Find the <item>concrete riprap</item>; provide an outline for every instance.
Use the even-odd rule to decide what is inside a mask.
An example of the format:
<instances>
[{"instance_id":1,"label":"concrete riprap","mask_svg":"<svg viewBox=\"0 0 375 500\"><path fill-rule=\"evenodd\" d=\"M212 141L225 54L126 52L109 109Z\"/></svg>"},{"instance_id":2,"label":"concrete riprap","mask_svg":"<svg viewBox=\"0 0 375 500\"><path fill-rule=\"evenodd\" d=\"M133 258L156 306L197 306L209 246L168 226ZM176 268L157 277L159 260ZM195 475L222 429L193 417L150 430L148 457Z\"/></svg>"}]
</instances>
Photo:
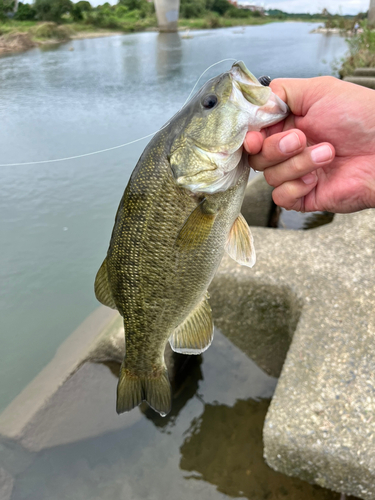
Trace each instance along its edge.
<instances>
[{"instance_id":1,"label":"concrete riprap","mask_svg":"<svg viewBox=\"0 0 375 500\"><path fill-rule=\"evenodd\" d=\"M292 342L266 420L264 430L265 458L269 465L277 470L335 490L370 500L375 498L375 355L375 212L371 210L349 215L337 215L331 224L310 231L279 231L261 228L252 228L257 252L257 264L252 270L241 267L226 256L213 283L213 290L225 286L227 303L233 304L243 299L236 292L242 289L248 300L248 309L255 309L254 321L246 323L247 337L241 330L237 336L228 321L221 317L222 331L251 355L253 350L253 332L259 332L263 312L267 322L277 324L283 318L282 337L295 328ZM218 295L212 292L213 309ZM267 363L266 357L260 356L261 363ZM271 292L267 301L266 289ZM283 308L291 312L280 313ZM249 284L246 292L243 283ZM279 288L279 298L274 291ZM276 351L281 348L275 342ZM239 307L246 309L245 302ZM264 293L258 293L263 286Z\"/></svg>"},{"instance_id":2,"label":"concrete riprap","mask_svg":"<svg viewBox=\"0 0 375 500\"><path fill-rule=\"evenodd\" d=\"M367 67L362 68L355 68L353 75L347 76L343 79L346 81L359 85L373 89L375 89L375 68Z\"/></svg>"}]
</instances>

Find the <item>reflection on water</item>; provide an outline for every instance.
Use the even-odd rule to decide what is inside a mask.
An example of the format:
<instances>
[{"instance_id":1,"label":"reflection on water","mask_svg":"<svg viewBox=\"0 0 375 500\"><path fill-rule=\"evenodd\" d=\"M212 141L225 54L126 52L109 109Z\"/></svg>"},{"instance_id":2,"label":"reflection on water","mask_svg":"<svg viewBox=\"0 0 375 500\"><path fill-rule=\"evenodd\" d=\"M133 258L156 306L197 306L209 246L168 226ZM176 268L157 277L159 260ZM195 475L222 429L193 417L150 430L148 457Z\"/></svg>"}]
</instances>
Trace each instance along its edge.
<instances>
[{"instance_id":1,"label":"reflection on water","mask_svg":"<svg viewBox=\"0 0 375 500\"><path fill-rule=\"evenodd\" d=\"M251 500L301 500L339 500L337 494L279 474L266 466L262 457L262 425L277 380L266 375L244 354L216 330L213 344L201 357L197 357L173 401L172 414L164 419L146 409L146 418L142 413L145 409L139 408L115 418L123 423L123 427L107 431L99 436L95 434L96 424L101 423L109 410L96 403L94 412L86 388L79 385L76 389L75 399L79 399L80 413L73 415L75 403L70 407L68 399L58 410L77 427L86 425L78 419L90 417L91 432L69 444L56 445L28 458L23 468L17 475L11 500L185 500L222 500L229 497L239 497ZM115 386L116 378L110 370L98 365L87 365L86 380L90 379L90 391L96 386L95 378L100 378L99 386ZM7 457L0 456L2 464ZM110 412L115 412L113 396L113 407Z\"/></svg>"},{"instance_id":2,"label":"reflection on water","mask_svg":"<svg viewBox=\"0 0 375 500\"><path fill-rule=\"evenodd\" d=\"M159 76L165 78L165 79L174 77L181 73L182 45L179 33L159 33L156 42L156 51L157 71Z\"/></svg>"},{"instance_id":3,"label":"reflection on water","mask_svg":"<svg viewBox=\"0 0 375 500\"><path fill-rule=\"evenodd\" d=\"M242 497L253 500L263 499L272 500L340 499L340 495L309 484L298 479L288 477L274 471L265 464L263 457L262 429L269 401L238 400L233 407L220 404L206 404L202 415L192 422L185 439L180 449L181 453L180 467L191 474L185 474L185 478L194 481L206 481L216 486L219 492L234 498Z\"/></svg>"},{"instance_id":4,"label":"reflection on water","mask_svg":"<svg viewBox=\"0 0 375 500\"><path fill-rule=\"evenodd\" d=\"M289 229L298 230L302 229L306 230L313 229L332 222L334 218L334 214L326 211L322 212L303 213L294 211L288 211L282 208L279 215L277 226L280 229Z\"/></svg>"},{"instance_id":5,"label":"reflection on water","mask_svg":"<svg viewBox=\"0 0 375 500\"><path fill-rule=\"evenodd\" d=\"M204 379L201 370L202 356L193 356L177 355L186 358L175 378L172 382L172 391L173 397L172 404L172 408L170 412L166 417L162 417L159 413L152 410L145 402L139 407L146 418L153 422L153 424L162 430L171 426L175 425L178 416L189 400L198 394L199 382Z\"/></svg>"}]
</instances>

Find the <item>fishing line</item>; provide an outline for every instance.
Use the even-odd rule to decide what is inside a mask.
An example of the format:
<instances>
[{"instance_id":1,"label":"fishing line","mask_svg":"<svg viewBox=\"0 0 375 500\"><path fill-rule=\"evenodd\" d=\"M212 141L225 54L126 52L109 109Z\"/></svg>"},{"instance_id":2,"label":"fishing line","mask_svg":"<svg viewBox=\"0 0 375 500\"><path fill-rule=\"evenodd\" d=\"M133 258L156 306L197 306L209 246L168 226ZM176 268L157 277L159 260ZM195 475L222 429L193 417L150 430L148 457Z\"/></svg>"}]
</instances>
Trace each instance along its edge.
<instances>
[{"instance_id":1,"label":"fishing line","mask_svg":"<svg viewBox=\"0 0 375 500\"><path fill-rule=\"evenodd\" d=\"M162 130L168 126L171 122L167 122L163 127L156 131L152 133L142 137L126 143L97 151L69 157L55 159L26 162L6 164L0 164L0 167L8 167L28 165L42 164L59 162L86 157L103 153L125 147L132 144L136 143L145 139L154 136L158 132ZM179 111L185 106L190 99L196 87L201 79L205 74L208 71L213 67L227 61L232 61L236 62L237 59L232 58L228 58L219 61L213 64L206 69L200 76L196 82L193 88L185 102Z\"/></svg>"}]
</instances>

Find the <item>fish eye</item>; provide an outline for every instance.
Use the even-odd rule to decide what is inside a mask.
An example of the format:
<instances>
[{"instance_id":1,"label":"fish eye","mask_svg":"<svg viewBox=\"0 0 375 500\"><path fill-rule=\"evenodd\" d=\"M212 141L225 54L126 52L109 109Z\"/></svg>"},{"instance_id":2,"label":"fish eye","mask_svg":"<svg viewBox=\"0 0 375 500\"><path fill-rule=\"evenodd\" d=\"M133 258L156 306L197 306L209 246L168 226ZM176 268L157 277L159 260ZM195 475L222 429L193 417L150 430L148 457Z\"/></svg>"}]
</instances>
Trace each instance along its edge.
<instances>
[{"instance_id":1,"label":"fish eye","mask_svg":"<svg viewBox=\"0 0 375 500\"><path fill-rule=\"evenodd\" d=\"M206 109L211 109L217 104L218 100L218 99L216 95L206 95L202 100L202 106Z\"/></svg>"}]
</instances>

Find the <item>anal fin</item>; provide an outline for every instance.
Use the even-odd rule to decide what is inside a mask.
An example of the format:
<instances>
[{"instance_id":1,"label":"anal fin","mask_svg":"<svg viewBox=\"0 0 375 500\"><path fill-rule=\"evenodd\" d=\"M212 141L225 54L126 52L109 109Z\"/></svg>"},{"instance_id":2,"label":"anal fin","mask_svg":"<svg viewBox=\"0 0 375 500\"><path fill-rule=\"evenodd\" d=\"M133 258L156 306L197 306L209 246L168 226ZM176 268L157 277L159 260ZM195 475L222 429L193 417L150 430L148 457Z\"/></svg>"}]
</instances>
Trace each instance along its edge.
<instances>
[{"instance_id":1,"label":"anal fin","mask_svg":"<svg viewBox=\"0 0 375 500\"><path fill-rule=\"evenodd\" d=\"M250 229L245 219L241 213L234 223L229 233L227 242L225 248L230 257L240 264L251 267L256 263L256 256L253 239Z\"/></svg>"},{"instance_id":2,"label":"anal fin","mask_svg":"<svg viewBox=\"0 0 375 500\"><path fill-rule=\"evenodd\" d=\"M95 288L95 294L98 301L107 306L113 309L117 309L116 305L113 298L110 288L109 283L107 271L107 262L105 258L96 276L94 290Z\"/></svg>"},{"instance_id":3,"label":"anal fin","mask_svg":"<svg viewBox=\"0 0 375 500\"><path fill-rule=\"evenodd\" d=\"M211 344L213 337L213 323L210 306L208 302L208 294L206 293L203 298L203 299L188 316L183 323L178 326L170 337L169 342L173 351L184 354L199 354L205 351Z\"/></svg>"}]
</instances>

